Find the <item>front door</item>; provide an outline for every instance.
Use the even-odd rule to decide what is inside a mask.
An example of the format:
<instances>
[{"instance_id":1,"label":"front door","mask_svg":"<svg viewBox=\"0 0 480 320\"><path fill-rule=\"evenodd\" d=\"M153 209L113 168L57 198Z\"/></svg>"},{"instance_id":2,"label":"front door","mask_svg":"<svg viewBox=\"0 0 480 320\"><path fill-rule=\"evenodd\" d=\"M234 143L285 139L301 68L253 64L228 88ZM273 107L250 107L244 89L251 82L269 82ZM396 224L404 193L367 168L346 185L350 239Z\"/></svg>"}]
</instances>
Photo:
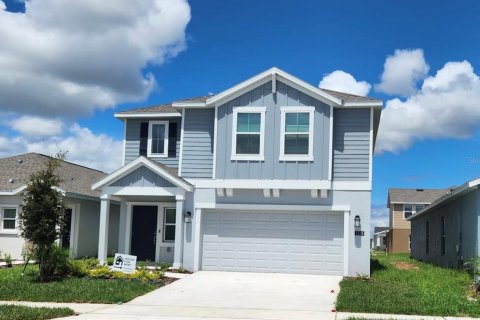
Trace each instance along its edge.
<instances>
[{"instance_id":1,"label":"front door","mask_svg":"<svg viewBox=\"0 0 480 320\"><path fill-rule=\"evenodd\" d=\"M147 206L137 205L132 207L132 231L131 254L137 256L137 261L143 261L147 260L151 261L155 261L156 236L158 207L156 206Z\"/></svg>"},{"instance_id":2,"label":"front door","mask_svg":"<svg viewBox=\"0 0 480 320\"><path fill-rule=\"evenodd\" d=\"M72 209L68 208L65 212L65 227L61 236L61 247L68 250L70 249L71 233L71 227L72 213Z\"/></svg>"}]
</instances>

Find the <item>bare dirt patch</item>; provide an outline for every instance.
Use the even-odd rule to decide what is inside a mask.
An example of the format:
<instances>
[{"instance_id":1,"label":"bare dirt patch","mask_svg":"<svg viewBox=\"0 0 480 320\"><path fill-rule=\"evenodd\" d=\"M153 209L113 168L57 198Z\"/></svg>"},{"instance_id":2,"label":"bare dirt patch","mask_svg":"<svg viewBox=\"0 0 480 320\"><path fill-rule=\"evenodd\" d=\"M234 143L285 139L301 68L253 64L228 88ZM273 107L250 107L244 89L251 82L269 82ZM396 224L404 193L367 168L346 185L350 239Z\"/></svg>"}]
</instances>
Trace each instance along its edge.
<instances>
[{"instance_id":1,"label":"bare dirt patch","mask_svg":"<svg viewBox=\"0 0 480 320\"><path fill-rule=\"evenodd\" d=\"M397 262L393 262L392 265L393 265L395 269L400 270L419 270L419 267L416 265L408 262L398 261Z\"/></svg>"}]
</instances>

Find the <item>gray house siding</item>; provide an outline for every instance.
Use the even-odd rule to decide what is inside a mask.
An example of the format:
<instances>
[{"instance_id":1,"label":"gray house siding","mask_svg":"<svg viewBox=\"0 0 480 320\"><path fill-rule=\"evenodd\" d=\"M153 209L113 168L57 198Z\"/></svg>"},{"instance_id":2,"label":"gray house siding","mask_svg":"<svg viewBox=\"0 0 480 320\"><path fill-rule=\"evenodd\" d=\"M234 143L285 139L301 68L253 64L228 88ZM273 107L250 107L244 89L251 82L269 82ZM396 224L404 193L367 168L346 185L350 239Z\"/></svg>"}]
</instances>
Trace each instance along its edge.
<instances>
[{"instance_id":1,"label":"gray house siding","mask_svg":"<svg viewBox=\"0 0 480 320\"><path fill-rule=\"evenodd\" d=\"M214 125L214 109L199 110L193 109L185 109L184 122L183 149L181 172L183 178L212 178L213 164L213 147Z\"/></svg>"},{"instance_id":2,"label":"gray house siding","mask_svg":"<svg viewBox=\"0 0 480 320\"><path fill-rule=\"evenodd\" d=\"M171 123L177 123L176 142L176 149L175 156L171 155L167 158L162 158L152 157L151 159L162 163L168 166L173 167L178 167L179 156L180 152L180 142L181 122L181 118L164 118L160 119L129 119L126 121L125 138L125 165L133 161L139 157L140 141L140 129L141 123L148 123L149 120L153 121L157 120L168 121Z\"/></svg>"},{"instance_id":3,"label":"gray house siding","mask_svg":"<svg viewBox=\"0 0 480 320\"><path fill-rule=\"evenodd\" d=\"M357 181L369 180L369 176L370 132L370 109L334 109L334 116L333 162L333 179L338 181L345 180L359 180Z\"/></svg>"},{"instance_id":4,"label":"gray house siding","mask_svg":"<svg viewBox=\"0 0 480 320\"><path fill-rule=\"evenodd\" d=\"M464 262L468 259L478 255L478 228L480 191L476 190L451 202L433 209L426 214L413 219L411 225L411 254L413 258L424 261L447 267L462 267ZM445 254L441 254L441 218L445 216ZM429 227L429 251L427 254L426 245L426 225L428 221ZM457 246L459 250L457 253Z\"/></svg>"},{"instance_id":5,"label":"gray house siding","mask_svg":"<svg viewBox=\"0 0 480 320\"><path fill-rule=\"evenodd\" d=\"M244 179L319 180L328 179L329 153L329 130L330 106L323 103L277 80L277 93L272 93L272 83L270 82L256 88L223 105L218 107L216 171L216 179ZM314 160L310 162L279 161L280 139L281 106L315 106L314 122L313 151ZM233 108L239 106L266 106L265 124L264 161L245 161L231 160Z\"/></svg>"},{"instance_id":6,"label":"gray house siding","mask_svg":"<svg viewBox=\"0 0 480 320\"><path fill-rule=\"evenodd\" d=\"M111 184L111 186L118 187L132 186L139 187L176 187L172 183L165 179L159 176L148 168L142 166L134 171Z\"/></svg>"}]
</instances>

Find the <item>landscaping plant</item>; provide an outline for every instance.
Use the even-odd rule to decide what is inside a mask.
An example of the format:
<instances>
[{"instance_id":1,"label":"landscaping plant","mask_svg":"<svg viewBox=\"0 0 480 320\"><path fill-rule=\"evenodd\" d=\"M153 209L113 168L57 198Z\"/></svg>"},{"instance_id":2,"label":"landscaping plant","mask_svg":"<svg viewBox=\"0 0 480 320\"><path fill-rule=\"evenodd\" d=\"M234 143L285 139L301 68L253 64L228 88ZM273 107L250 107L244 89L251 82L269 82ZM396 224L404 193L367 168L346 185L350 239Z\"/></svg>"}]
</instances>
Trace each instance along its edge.
<instances>
[{"instance_id":1,"label":"landscaping plant","mask_svg":"<svg viewBox=\"0 0 480 320\"><path fill-rule=\"evenodd\" d=\"M62 193L56 188L62 181L57 171L62 162L65 158L65 153L58 153L56 157L50 158L46 163L45 168L31 175L26 188L23 194L23 204L19 216L21 236L31 242L33 247L32 249L35 260L38 262L40 271L38 276L41 282L53 276L58 266L58 254L57 249L54 244L64 230L65 224L65 206Z\"/></svg>"}]
</instances>

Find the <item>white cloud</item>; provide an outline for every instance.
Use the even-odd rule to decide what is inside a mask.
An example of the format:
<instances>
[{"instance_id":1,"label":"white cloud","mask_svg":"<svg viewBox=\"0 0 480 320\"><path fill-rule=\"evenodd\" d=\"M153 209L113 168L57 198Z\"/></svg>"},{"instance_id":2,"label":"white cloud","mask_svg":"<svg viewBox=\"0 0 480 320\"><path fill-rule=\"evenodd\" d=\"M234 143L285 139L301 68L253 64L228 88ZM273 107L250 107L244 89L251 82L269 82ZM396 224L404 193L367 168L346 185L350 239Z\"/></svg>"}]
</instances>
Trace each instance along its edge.
<instances>
[{"instance_id":1,"label":"white cloud","mask_svg":"<svg viewBox=\"0 0 480 320\"><path fill-rule=\"evenodd\" d=\"M429 67L424 58L423 50L419 49L409 50L401 50L397 49L393 55L387 57L384 66L384 70L381 76L381 82L374 87L378 91L393 95L409 96L417 91L417 82L425 78L429 71Z\"/></svg>"},{"instance_id":2,"label":"white cloud","mask_svg":"<svg viewBox=\"0 0 480 320\"><path fill-rule=\"evenodd\" d=\"M371 219L370 224L371 230L371 234L373 234L374 227L388 227L389 225L389 210L387 207L383 206L373 205L371 211Z\"/></svg>"},{"instance_id":3,"label":"white cloud","mask_svg":"<svg viewBox=\"0 0 480 320\"><path fill-rule=\"evenodd\" d=\"M161 65L167 59L175 56L185 48L185 29L190 19L190 8L186 0L125 0L109 1L87 0L78 1L48 0L25 1L26 13L14 13L5 11L5 4L0 0L0 97L0 111L15 111L21 114L72 116L90 114L96 109L106 109L123 102L143 100L155 86L155 77L144 70L151 65Z\"/></svg>"},{"instance_id":4,"label":"white cloud","mask_svg":"<svg viewBox=\"0 0 480 320\"><path fill-rule=\"evenodd\" d=\"M396 152L406 149L416 140L428 139L453 138L461 139L471 137L480 127L480 79L468 61L461 62L448 62L436 74L425 79L420 90L403 101L397 98L387 101L386 106L382 113L376 149L377 152L389 151Z\"/></svg>"},{"instance_id":5,"label":"white cloud","mask_svg":"<svg viewBox=\"0 0 480 320\"><path fill-rule=\"evenodd\" d=\"M23 116L18 118L11 121L10 124L11 128L26 136L33 137L42 138L48 136L53 136L57 135L61 133L63 128L63 123L59 120L30 116Z\"/></svg>"},{"instance_id":6,"label":"white cloud","mask_svg":"<svg viewBox=\"0 0 480 320\"><path fill-rule=\"evenodd\" d=\"M96 135L89 129L75 123L69 127L67 132L63 134L50 137L39 141L27 136L16 136L10 137L4 136L0 136L0 157L29 152L36 152L49 155L53 155L60 151L68 151L67 160L89 167L109 172L119 168L122 163L122 153L123 143L108 136L103 134Z\"/></svg>"},{"instance_id":7,"label":"white cloud","mask_svg":"<svg viewBox=\"0 0 480 320\"><path fill-rule=\"evenodd\" d=\"M319 84L320 88L328 89L343 92L362 96L366 96L369 92L371 88L371 86L368 82L364 81L358 81L350 74L341 70L337 70L325 75Z\"/></svg>"}]
</instances>

